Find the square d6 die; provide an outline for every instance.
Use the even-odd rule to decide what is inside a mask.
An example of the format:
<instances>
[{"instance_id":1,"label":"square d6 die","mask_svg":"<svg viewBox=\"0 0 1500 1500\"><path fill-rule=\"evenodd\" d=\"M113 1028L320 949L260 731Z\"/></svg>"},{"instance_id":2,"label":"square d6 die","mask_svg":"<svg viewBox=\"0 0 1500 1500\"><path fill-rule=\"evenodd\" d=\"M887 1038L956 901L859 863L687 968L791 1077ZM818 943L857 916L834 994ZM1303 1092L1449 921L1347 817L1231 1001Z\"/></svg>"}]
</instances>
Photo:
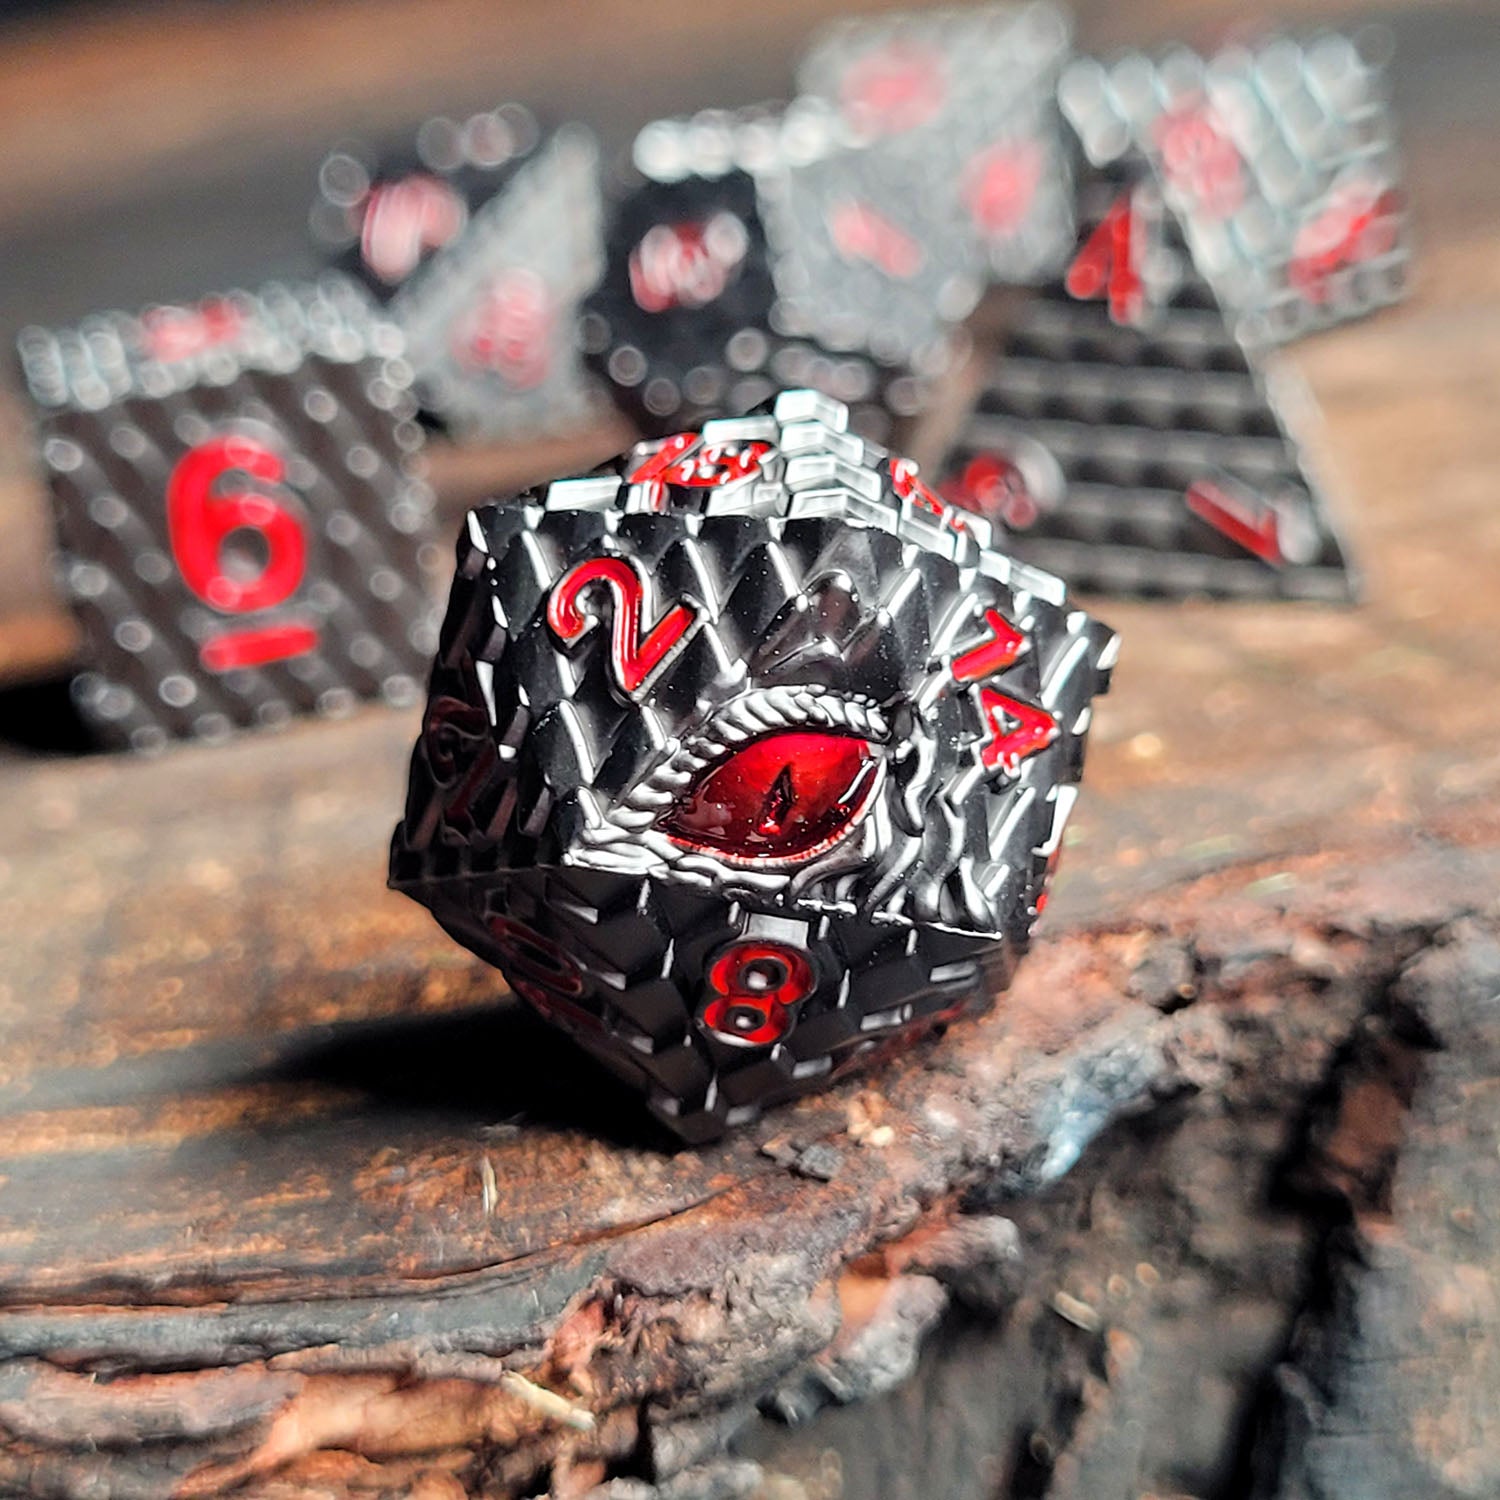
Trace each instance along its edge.
<instances>
[{"instance_id":1,"label":"square d6 die","mask_svg":"<svg viewBox=\"0 0 1500 1500\"><path fill-rule=\"evenodd\" d=\"M220 738L236 728L279 725L298 713L344 714L363 698L412 703L437 634L432 585L442 557L430 539L431 494L420 474L421 441L398 331L376 314L365 292L347 279L330 277L315 285L228 294L197 305L95 316L71 331L27 329L19 340L24 377L38 409L38 438L55 508L60 579L84 630L88 661L72 685L80 712L105 744L150 751L180 737Z\"/></svg>"}]
</instances>

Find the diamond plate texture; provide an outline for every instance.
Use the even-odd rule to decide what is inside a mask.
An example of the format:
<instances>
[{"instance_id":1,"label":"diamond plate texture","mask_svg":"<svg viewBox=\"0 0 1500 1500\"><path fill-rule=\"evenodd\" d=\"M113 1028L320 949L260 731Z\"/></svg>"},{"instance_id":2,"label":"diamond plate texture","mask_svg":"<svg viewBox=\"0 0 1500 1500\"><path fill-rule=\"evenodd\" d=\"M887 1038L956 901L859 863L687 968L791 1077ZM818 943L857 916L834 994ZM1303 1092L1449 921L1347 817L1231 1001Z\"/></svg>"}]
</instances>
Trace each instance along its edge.
<instances>
[{"instance_id":1,"label":"diamond plate texture","mask_svg":"<svg viewBox=\"0 0 1500 1500\"><path fill-rule=\"evenodd\" d=\"M642 179L623 196L614 213L605 279L584 314L583 337L590 359L620 406L648 434L660 434L726 411L743 413L789 385L818 389L847 405L854 428L875 440L888 439L893 423L923 409L933 380L949 367L957 350L954 336L921 298L907 300L916 317L916 336L891 344L857 330L834 346L796 322L777 290L782 269L768 239L767 217L778 183L794 172L820 170L810 159L829 149L825 127L834 122L828 109L816 104L789 110L709 111L690 119L659 121L643 129L634 146L634 163Z\"/></svg>"},{"instance_id":2,"label":"diamond plate texture","mask_svg":"<svg viewBox=\"0 0 1500 1500\"><path fill-rule=\"evenodd\" d=\"M1080 58L1069 65L1060 82L1059 99L1092 165L1109 166L1142 152L1158 171L1167 203L1179 213L1194 260L1234 317L1237 336L1253 345L1274 344L1397 302L1406 289L1410 251L1409 225L1386 92L1382 35L1372 30L1352 39L1332 32L1306 41L1277 36L1252 47L1232 47L1206 59L1180 46L1156 59L1132 53L1109 62Z\"/></svg>"},{"instance_id":3,"label":"diamond plate texture","mask_svg":"<svg viewBox=\"0 0 1500 1500\"><path fill-rule=\"evenodd\" d=\"M1016 306L1007 336L966 424L943 463L939 490L949 501L978 510L1005 529L1007 549L1083 588L1139 594L1304 598L1347 603L1358 585L1323 489L1297 436L1314 415L1310 398L1283 372L1269 373L1236 337L1213 289L1195 269L1176 214L1160 203L1150 171L1120 167L1086 178L1080 198L1083 246L1128 194L1154 239L1139 274L1145 306L1137 323L1115 321L1106 296L1082 300L1059 281Z\"/></svg>"},{"instance_id":4,"label":"diamond plate texture","mask_svg":"<svg viewBox=\"0 0 1500 1500\"><path fill-rule=\"evenodd\" d=\"M1056 272L1072 244L1074 226L1069 155L1057 109L1056 85L1069 54L1070 20L1054 5L1039 3L1021 6L997 5L852 18L836 22L818 37L798 68L799 88L836 106L847 127L871 144L871 157L906 182L892 194L902 226L925 245L941 234L954 237L955 253L979 280L1029 284ZM851 186L830 181L823 188L836 202Z\"/></svg>"},{"instance_id":5,"label":"diamond plate texture","mask_svg":"<svg viewBox=\"0 0 1500 1500\"><path fill-rule=\"evenodd\" d=\"M886 140L858 138L834 110L803 107L803 128L818 147L760 176L782 327L832 349L865 351L884 364L925 369L941 358L949 329L969 316L981 297L985 281L968 250L956 194L940 176Z\"/></svg>"},{"instance_id":6,"label":"diamond plate texture","mask_svg":"<svg viewBox=\"0 0 1500 1500\"><path fill-rule=\"evenodd\" d=\"M992 549L988 524L942 506L905 463L847 430L847 409L816 392L783 392L765 411L640 447L590 476L559 482L469 516L403 819L392 842L391 883L429 907L448 932L503 969L517 992L647 1094L652 1111L687 1139L706 1139L891 1044L982 1005L1026 945L1076 792L1094 696L1105 689L1116 650L1113 633L1070 606L1059 582ZM836 834L793 855L762 856L681 836L677 821L750 753L771 753L790 738L863 756L858 807L850 789ZM744 953L770 954L745 972L786 1000L749 996L757 1029L738 1035L722 1015L726 961ZM809 769L788 764L747 790L761 812L805 796ZM621 674L649 656L656 662L640 681Z\"/></svg>"},{"instance_id":7,"label":"diamond plate texture","mask_svg":"<svg viewBox=\"0 0 1500 1500\"><path fill-rule=\"evenodd\" d=\"M430 584L442 558L430 539L431 496L420 474L421 443L399 331L377 315L364 291L346 279L330 276L314 286L271 286L258 294L232 293L193 307L98 315L70 331L27 329L18 340L24 377L38 409L38 440L55 507L60 581L85 631L89 665L72 684L78 707L103 743L151 752L176 737L220 738L236 728L280 725L299 712L341 716L366 697L411 704L437 632Z\"/></svg>"},{"instance_id":8,"label":"diamond plate texture","mask_svg":"<svg viewBox=\"0 0 1500 1500\"><path fill-rule=\"evenodd\" d=\"M562 129L514 171L457 238L397 295L391 313L403 327L421 401L461 440L506 439L574 429L586 421L594 406L594 395L577 339L581 301L597 284L603 268L602 207L594 138L577 126Z\"/></svg>"},{"instance_id":9,"label":"diamond plate texture","mask_svg":"<svg viewBox=\"0 0 1500 1500\"><path fill-rule=\"evenodd\" d=\"M431 117L417 129L411 141L377 150L364 142L348 142L331 151L321 163L309 223L314 240L338 268L359 279L381 300L389 299L447 245L461 235L473 214L505 184L519 165L527 160L541 139L537 122L526 107L510 102L459 121L445 116Z\"/></svg>"}]
</instances>

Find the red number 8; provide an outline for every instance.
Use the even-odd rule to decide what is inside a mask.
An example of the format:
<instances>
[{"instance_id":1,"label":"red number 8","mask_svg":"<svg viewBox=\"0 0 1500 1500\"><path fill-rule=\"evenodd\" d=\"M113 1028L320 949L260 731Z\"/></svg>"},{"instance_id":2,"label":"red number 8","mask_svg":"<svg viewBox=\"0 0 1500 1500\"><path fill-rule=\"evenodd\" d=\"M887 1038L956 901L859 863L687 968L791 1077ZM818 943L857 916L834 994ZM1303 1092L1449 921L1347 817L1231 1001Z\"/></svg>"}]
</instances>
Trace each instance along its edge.
<instances>
[{"instance_id":1,"label":"red number 8","mask_svg":"<svg viewBox=\"0 0 1500 1500\"><path fill-rule=\"evenodd\" d=\"M723 948L708 970L708 986L715 993L703 1010L702 1023L720 1040L751 1047L770 1045L782 1039L790 1030L794 1019L792 1008L816 989L812 966L804 952L778 943L742 940Z\"/></svg>"},{"instance_id":2,"label":"red number 8","mask_svg":"<svg viewBox=\"0 0 1500 1500\"><path fill-rule=\"evenodd\" d=\"M282 457L263 444L245 436L231 435L209 439L189 451L175 467L168 484L166 508L170 546L184 580L193 593L223 614L244 614L271 608L290 597L303 579L308 548L302 521L282 503L256 491L213 492L216 482L237 470L266 485L282 484L286 472ZM222 548L227 536L237 530L251 530L263 537L268 556L258 575L247 579L232 577L223 570Z\"/></svg>"}]
</instances>

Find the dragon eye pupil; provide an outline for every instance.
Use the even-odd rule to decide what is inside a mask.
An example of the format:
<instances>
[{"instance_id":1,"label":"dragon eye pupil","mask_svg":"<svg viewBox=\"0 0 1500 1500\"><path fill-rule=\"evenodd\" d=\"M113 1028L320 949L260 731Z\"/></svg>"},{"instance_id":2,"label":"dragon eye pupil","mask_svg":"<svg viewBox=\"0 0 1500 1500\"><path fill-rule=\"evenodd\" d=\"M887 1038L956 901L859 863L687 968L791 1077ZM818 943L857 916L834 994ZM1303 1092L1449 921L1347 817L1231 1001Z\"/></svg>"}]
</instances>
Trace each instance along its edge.
<instances>
[{"instance_id":1,"label":"dragon eye pupil","mask_svg":"<svg viewBox=\"0 0 1500 1500\"><path fill-rule=\"evenodd\" d=\"M868 741L850 734L785 730L750 742L709 769L690 792L662 821L663 828L676 842L742 859L808 857L835 841L860 815L874 782L877 763Z\"/></svg>"},{"instance_id":2,"label":"dragon eye pupil","mask_svg":"<svg viewBox=\"0 0 1500 1500\"><path fill-rule=\"evenodd\" d=\"M758 830L766 836L773 837L780 834L788 816L795 806L796 796L791 777L791 769L789 765L782 768L766 797L762 807Z\"/></svg>"}]
</instances>

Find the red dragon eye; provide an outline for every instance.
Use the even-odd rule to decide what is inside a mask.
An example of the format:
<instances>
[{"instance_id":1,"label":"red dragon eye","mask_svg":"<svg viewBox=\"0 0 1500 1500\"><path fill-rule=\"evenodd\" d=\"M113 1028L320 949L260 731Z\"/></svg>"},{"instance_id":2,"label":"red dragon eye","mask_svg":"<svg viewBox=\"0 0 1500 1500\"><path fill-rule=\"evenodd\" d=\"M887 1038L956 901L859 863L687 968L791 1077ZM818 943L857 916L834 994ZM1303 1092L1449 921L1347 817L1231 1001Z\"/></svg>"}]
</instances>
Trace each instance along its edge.
<instances>
[{"instance_id":1,"label":"red dragon eye","mask_svg":"<svg viewBox=\"0 0 1500 1500\"><path fill-rule=\"evenodd\" d=\"M878 762L868 741L850 734L802 731L773 732L744 746L710 768L685 798L659 824L676 843L743 861L806 859L828 848L847 832L863 811L876 780Z\"/></svg>"}]
</instances>

